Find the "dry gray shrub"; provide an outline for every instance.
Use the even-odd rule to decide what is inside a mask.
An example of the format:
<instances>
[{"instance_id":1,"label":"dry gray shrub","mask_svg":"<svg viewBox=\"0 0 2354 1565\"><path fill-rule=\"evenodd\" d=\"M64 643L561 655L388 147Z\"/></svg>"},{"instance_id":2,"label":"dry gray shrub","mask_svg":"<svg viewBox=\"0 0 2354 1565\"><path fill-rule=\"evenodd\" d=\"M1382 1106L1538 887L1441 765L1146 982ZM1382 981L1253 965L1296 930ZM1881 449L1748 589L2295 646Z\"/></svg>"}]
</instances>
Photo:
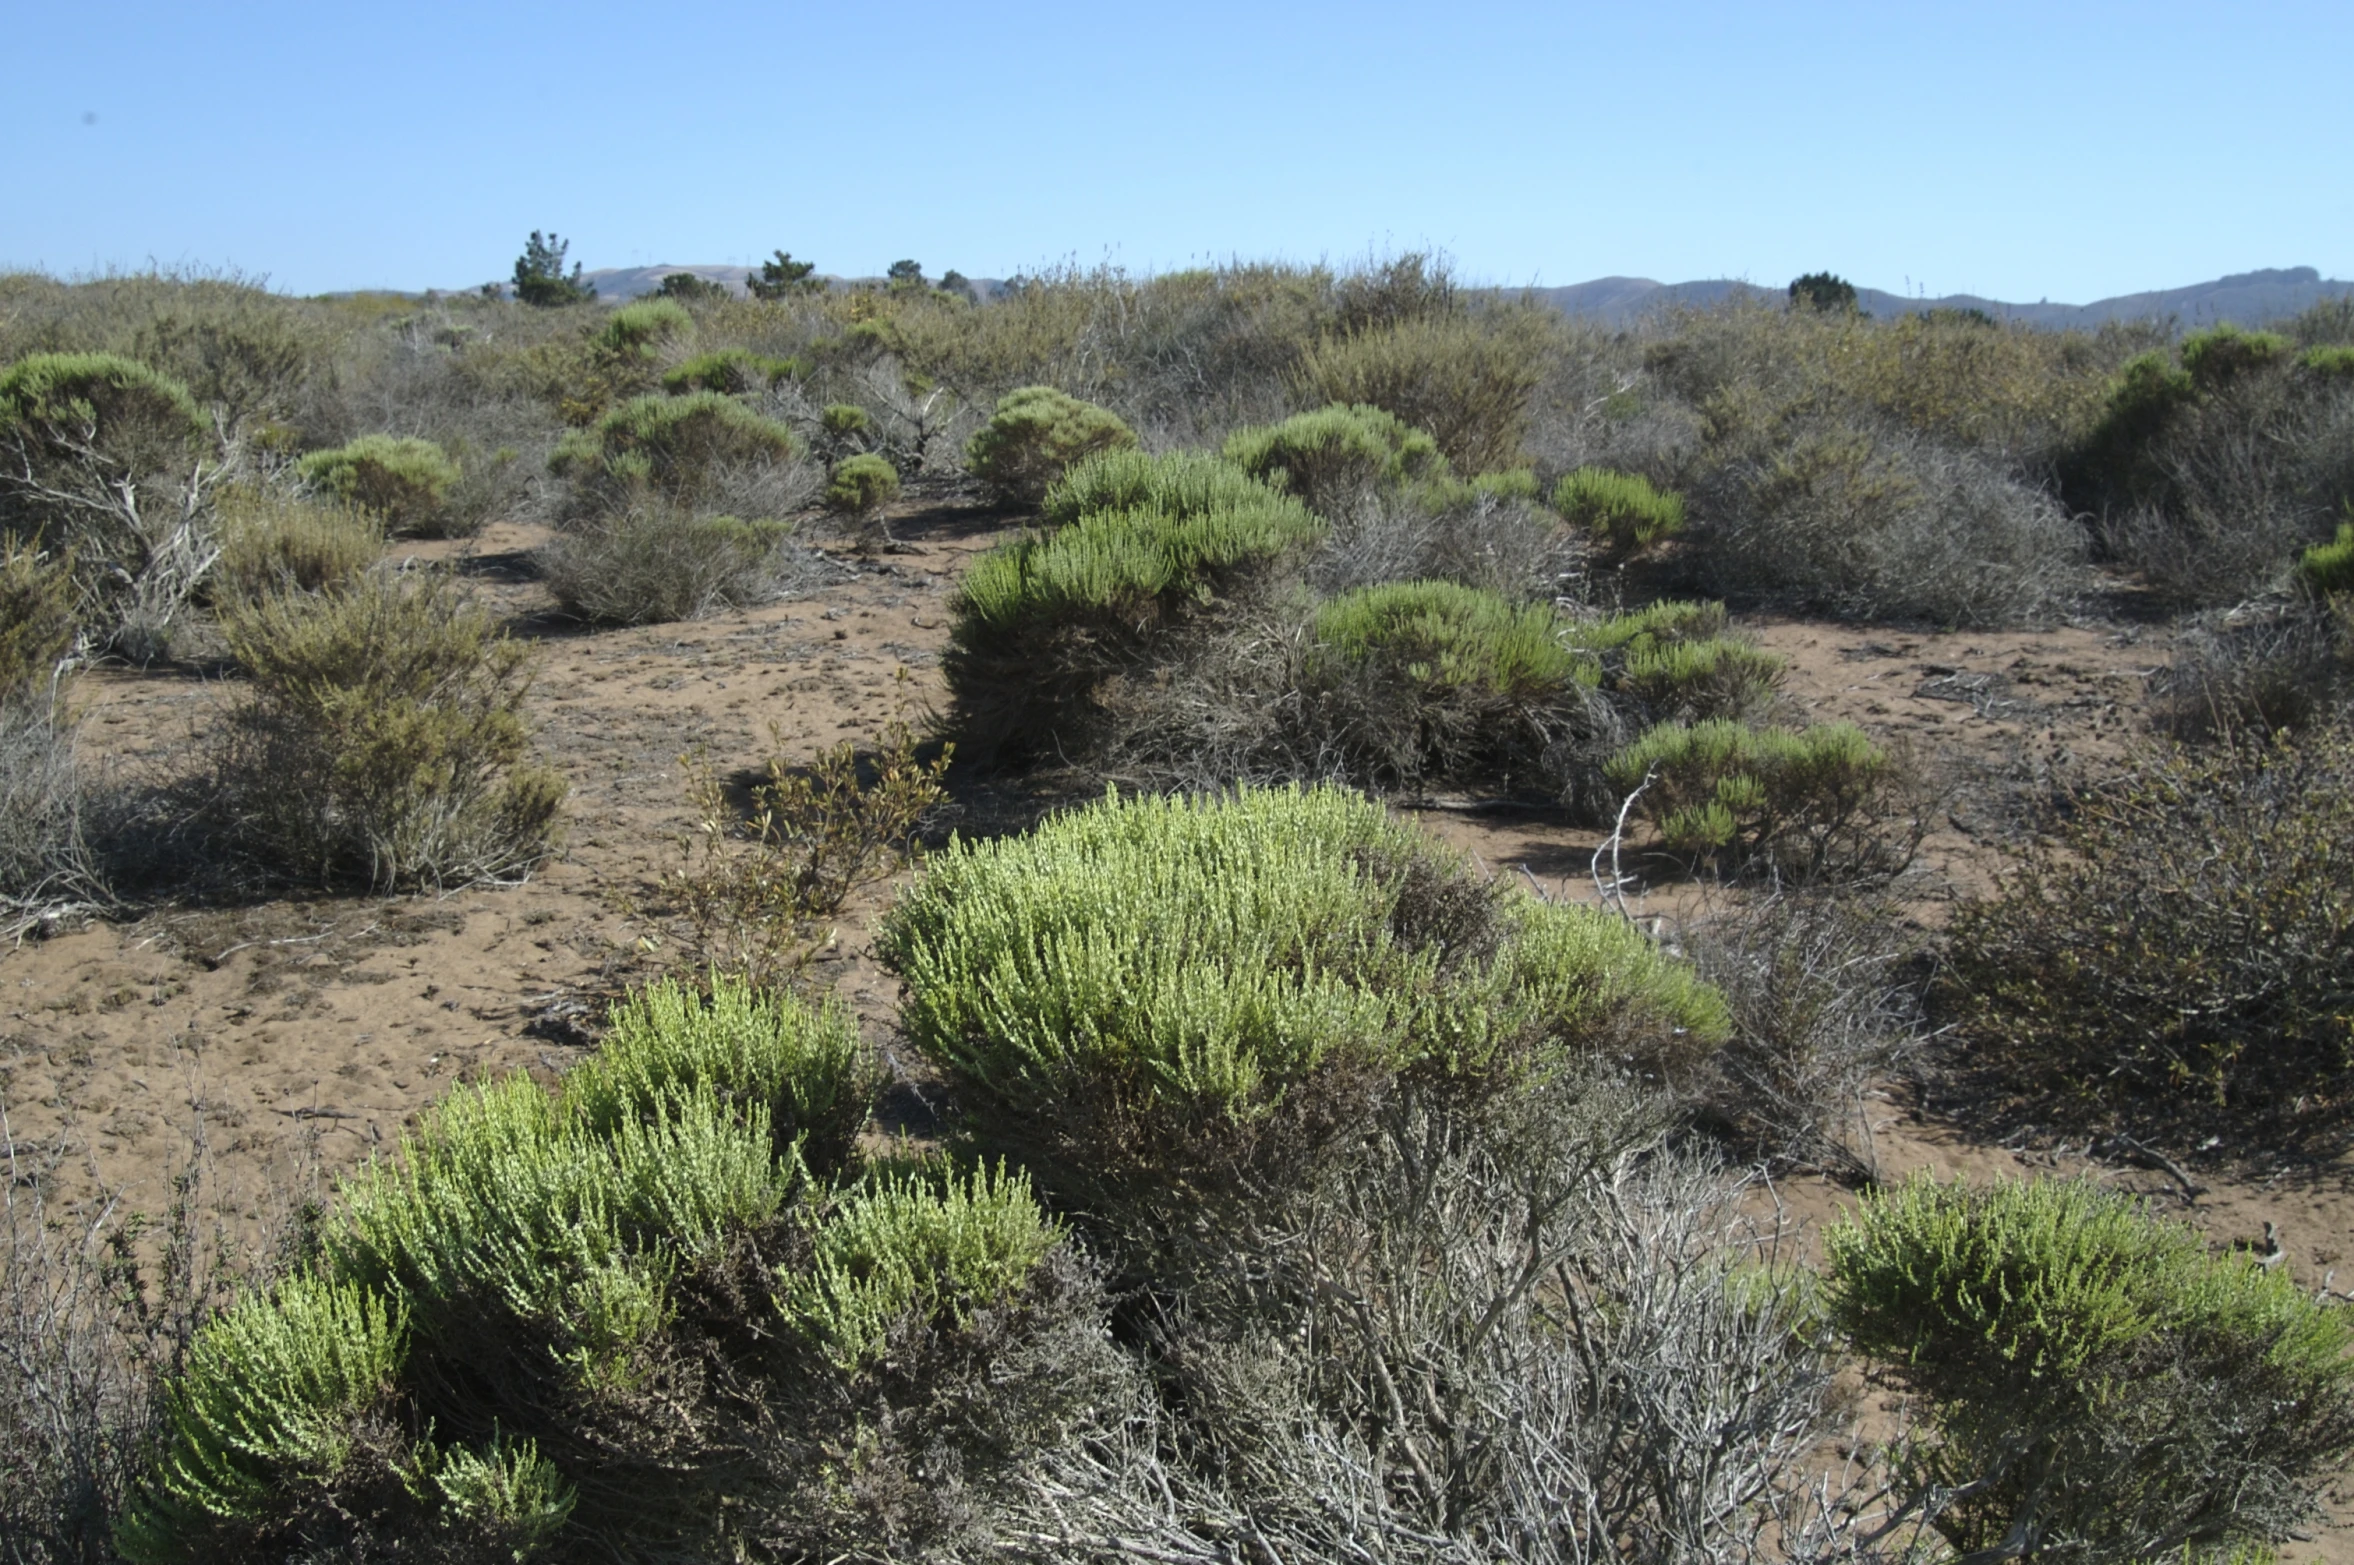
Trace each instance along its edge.
<instances>
[{"instance_id":1,"label":"dry gray shrub","mask_svg":"<svg viewBox=\"0 0 2354 1565\"><path fill-rule=\"evenodd\" d=\"M1734 905L1697 921L1683 937L1695 967L1726 996L1734 1021L1733 1037L1714 1054L1698 1094L1698 1111L1748 1156L1848 1177L1875 1178L1877 1167L1864 1093L1902 1067L1922 1043L1923 1025L1913 953L1905 948L1893 908L1834 895L1787 892Z\"/></svg>"},{"instance_id":2,"label":"dry gray shrub","mask_svg":"<svg viewBox=\"0 0 2354 1565\"><path fill-rule=\"evenodd\" d=\"M1327 507L1334 526L1329 543L1308 565L1308 583L1326 596L1385 582L1447 580L1491 591L1515 602L1558 596L1583 573L1587 550L1548 513L1525 501L1477 492L1436 514L1416 491L1367 485L1360 493Z\"/></svg>"},{"instance_id":3,"label":"dry gray shrub","mask_svg":"<svg viewBox=\"0 0 2354 1565\"><path fill-rule=\"evenodd\" d=\"M731 517L700 516L650 497L638 505L571 525L538 550L537 561L552 593L568 612L591 622L626 625L696 619L727 607L750 607L795 595L821 580L826 568L820 556L795 539L785 524L744 522Z\"/></svg>"},{"instance_id":4,"label":"dry gray shrub","mask_svg":"<svg viewBox=\"0 0 2354 1565\"><path fill-rule=\"evenodd\" d=\"M2172 660L2150 681L2151 721L2160 732L2188 741L2227 739L2242 732L2308 728L2326 721L2354 695L2354 660L2350 660L2345 610L2299 597L2278 597L2190 617L2177 626Z\"/></svg>"},{"instance_id":5,"label":"dry gray shrub","mask_svg":"<svg viewBox=\"0 0 2354 1565\"><path fill-rule=\"evenodd\" d=\"M11 938L72 911L111 904L103 867L92 843L95 813L102 808L76 756L75 726L61 704L42 695L0 701L0 938Z\"/></svg>"}]
</instances>

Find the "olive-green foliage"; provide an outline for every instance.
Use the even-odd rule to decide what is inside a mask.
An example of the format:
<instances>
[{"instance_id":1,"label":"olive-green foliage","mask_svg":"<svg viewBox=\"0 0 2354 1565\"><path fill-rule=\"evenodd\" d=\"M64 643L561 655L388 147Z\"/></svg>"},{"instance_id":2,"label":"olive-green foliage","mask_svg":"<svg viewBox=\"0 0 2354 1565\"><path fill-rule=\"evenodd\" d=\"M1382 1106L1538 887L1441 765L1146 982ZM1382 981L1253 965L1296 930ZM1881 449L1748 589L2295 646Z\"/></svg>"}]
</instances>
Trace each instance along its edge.
<instances>
[{"instance_id":1,"label":"olive-green foliage","mask_svg":"<svg viewBox=\"0 0 2354 1565\"><path fill-rule=\"evenodd\" d=\"M2278 1541L2314 1512L2331 1469L2354 1444L2354 1340L2343 1311L2310 1298L2286 1275L2228 1253L2215 1257L2189 1228L2150 1217L2129 1197L2080 1180L1944 1185L1925 1175L1862 1200L1854 1217L1826 1233L1830 1316L1851 1342L1921 1399L1927 1430L1899 1459L1906 1480L1943 1496L1934 1523L1959 1554L2025 1541L2027 1554L2123 1564L2172 1557L2217 1559L2234 1546Z\"/></svg>"},{"instance_id":2,"label":"olive-green foliage","mask_svg":"<svg viewBox=\"0 0 2354 1565\"><path fill-rule=\"evenodd\" d=\"M1678 1069L1724 1036L1721 1000L1624 921L1573 905L1551 906L1484 885L1442 849L1359 794L1297 787L1211 797L1110 798L1015 838L951 843L887 916L879 949L908 986L901 1022L916 1046L957 1076L979 1142L1022 1158L1058 1198L1142 1193L1309 1155L1328 1136L1347 1133L1403 1073L1486 1092L1601 1051Z\"/></svg>"},{"instance_id":3,"label":"olive-green foliage","mask_svg":"<svg viewBox=\"0 0 2354 1565\"><path fill-rule=\"evenodd\" d=\"M1047 490L1041 503L1041 523L1046 530L1066 526L1096 513L1153 510L1181 516L1241 508L1265 503L1270 488L1226 460L1206 452L1178 451L1156 454L1121 447L1073 463Z\"/></svg>"},{"instance_id":4,"label":"olive-green foliage","mask_svg":"<svg viewBox=\"0 0 2354 1565\"><path fill-rule=\"evenodd\" d=\"M1596 684L1600 673L1597 661L1581 657L1568 645L1558 616L1549 605L1513 605L1492 593L1443 582L1411 582L1359 589L1328 601L1318 609L1311 629L1316 647L1325 656L1356 664L1376 659L1394 662L1416 682L1437 689L1474 685L1503 696L1538 701L1568 682Z\"/></svg>"},{"instance_id":5,"label":"olive-green foliage","mask_svg":"<svg viewBox=\"0 0 2354 1565\"><path fill-rule=\"evenodd\" d=\"M2203 391L2218 389L2247 374L2283 362L2291 347L2287 339L2271 332L2248 332L2227 323L2187 336L2180 345L2181 364L2195 387Z\"/></svg>"},{"instance_id":6,"label":"olive-green foliage","mask_svg":"<svg viewBox=\"0 0 2354 1565\"><path fill-rule=\"evenodd\" d=\"M943 665L968 742L959 754L985 762L997 755L1020 756L1082 740L1097 704L1098 687L1114 675L1149 665L1184 626L1222 596L1247 591L1323 538L1327 526L1294 498L1277 494L1213 458L1128 459L1082 470L1071 490L1056 490L1057 501L1117 478L1146 498L1122 509L1082 510L1066 524L999 545L968 569L952 605L951 642Z\"/></svg>"},{"instance_id":7,"label":"olive-green foliage","mask_svg":"<svg viewBox=\"0 0 2354 1565\"><path fill-rule=\"evenodd\" d=\"M879 1062L860 1039L854 1017L836 1003L815 1011L789 996L755 989L743 980L715 973L705 994L666 978L615 1003L599 1051L567 1079L567 1099L591 1131L610 1135L625 1123L650 1122L706 1090L737 1112L754 1104L764 1109L778 1156L796 1144L804 1165L824 1179L845 1168L883 1084Z\"/></svg>"},{"instance_id":8,"label":"olive-green foliage","mask_svg":"<svg viewBox=\"0 0 2354 1565\"><path fill-rule=\"evenodd\" d=\"M2307 549L2299 560L2297 577L2308 589L2319 595L2330 596L2354 591L2354 521L2341 523L2333 541Z\"/></svg>"},{"instance_id":9,"label":"olive-green foliage","mask_svg":"<svg viewBox=\"0 0 2354 1565\"><path fill-rule=\"evenodd\" d=\"M1035 504L1050 486L1073 463L1102 451L1135 446L1135 432L1114 414L1049 386L1033 385L1010 391L998 401L990 419L968 442L965 453L968 470L1012 504Z\"/></svg>"},{"instance_id":10,"label":"olive-green foliage","mask_svg":"<svg viewBox=\"0 0 2354 1565\"><path fill-rule=\"evenodd\" d=\"M1572 623L1564 629L1568 640L1599 658L1601 685L1623 702L1631 701L1647 721L1747 718L1772 702L1788 670L1783 659L1725 634L1726 616L1722 603L1660 600L1643 608L1600 620Z\"/></svg>"},{"instance_id":11,"label":"olive-green foliage","mask_svg":"<svg viewBox=\"0 0 2354 1565\"><path fill-rule=\"evenodd\" d=\"M898 496L900 489L899 475L887 459L878 453L867 452L847 456L833 466L823 493L824 504L834 511L861 517L873 514Z\"/></svg>"},{"instance_id":12,"label":"olive-green foliage","mask_svg":"<svg viewBox=\"0 0 2354 1565\"><path fill-rule=\"evenodd\" d=\"M249 682L250 695L230 715L221 767L234 830L271 871L316 884L356 884L380 890L446 886L525 871L546 855L566 786L552 773L530 764L521 706L529 685L530 653L446 581L372 573L334 593L273 595L229 609L221 627Z\"/></svg>"},{"instance_id":13,"label":"olive-green foliage","mask_svg":"<svg viewBox=\"0 0 2354 1565\"><path fill-rule=\"evenodd\" d=\"M449 492L462 475L439 445L423 438L373 434L362 436L341 447L307 454L297 465L298 474L310 485L377 518L388 529L426 536L443 536Z\"/></svg>"},{"instance_id":14,"label":"olive-green foliage","mask_svg":"<svg viewBox=\"0 0 2354 1565\"><path fill-rule=\"evenodd\" d=\"M1303 355L1298 373L1299 385L1322 403L1375 406L1429 434L1448 461L1463 473L1499 470L1516 466L1528 424L1530 400L1542 376L1548 344L1545 321L1530 313L1498 310L1490 315L1454 314L1420 316L1346 335L1327 337Z\"/></svg>"},{"instance_id":15,"label":"olive-green foliage","mask_svg":"<svg viewBox=\"0 0 2354 1565\"><path fill-rule=\"evenodd\" d=\"M1949 994L1972 1058L2008 1085L2077 1114L2212 1117L2261 1125L2271 1142L2342 1138L2354 1079L2354 1035L2347 1029L2344 968L2354 944L2354 739L2340 728L2295 739L2245 739L2219 753L2158 753L2116 784L2077 795L2051 846L2030 850L1992 896L1963 904L1953 917Z\"/></svg>"},{"instance_id":16,"label":"olive-green foliage","mask_svg":"<svg viewBox=\"0 0 2354 1565\"><path fill-rule=\"evenodd\" d=\"M571 480L582 501L613 500L647 488L678 502L691 502L726 467L782 463L793 456L798 448L790 430L718 391L700 391L677 396L643 396L622 403L590 429L575 431L559 444L549 463L553 473Z\"/></svg>"},{"instance_id":17,"label":"olive-green foliage","mask_svg":"<svg viewBox=\"0 0 2354 1565\"><path fill-rule=\"evenodd\" d=\"M131 360L112 353L41 353L28 355L0 371L0 439L15 448L20 465L30 463L37 479L56 485L60 467L95 465L104 476L143 480L182 464L199 450L210 429L192 397L180 382Z\"/></svg>"},{"instance_id":18,"label":"olive-green foliage","mask_svg":"<svg viewBox=\"0 0 2354 1565\"><path fill-rule=\"evenodd\" d=\"M796 360L768 357L738 346L695 355L664 374L661 381L662 390L675 395L706 391L739 396L795 377L803 368Z\"/></svg>"},{"instance_id":19,"label":"olive-green foliage","mask_svg":"<svg viewBox=\"0 0 2354 1565\"><path fill-rule=\"evenodd\" d=\"M375 516L357 508L324 506L268 485L241 484L224 489L217 499L221 556L214 570L214 591L224 602L251 600L276 591L323 591L346 585L377 563L384 545L384 529Z\"/></svg>"},{"instance_id":20,"label":"olive-green foliage","mask_svg":"<svg viewBox=\"0 0 2354 1565\"><path fill-rule=\"evenodd\" d=\"M1890 757L1851 724L1824 724L1797 731L1754 729L1727 718L1657 725L1606 763L1605 774L1621 792L1631 793L1649 780L1637 809L1658 828L1663 846L1678 857L1762 866L1801 877L1882 871L1900 867L1911 847L1896 851L1876 830L1898 777Z\"/></svg>"},{"instance_id":21,"label":"olive-green foliage","mask_svg":"<svg viewBox=\"0 0 2354 1565\"><path fill-rule=\"evenodd\" d=\"M521 1558L550 1545L574 1554L709 1558L747 1529L794 1555L863 1557L876 1537L910 1547L909 1523L953 1518L889 1495L938 1489L1023 1455L1091 1394L1089 1314L1098 1307L1018 1174L904 1171L831 1188L811 1184L810 1153L841 1160L880 1078L847 1016L722 981L706 1002L667 985L617 1006L609 1044L552 1094L523 1075L455 1090L404 1139L399 1155L345 1180L314 1257L287 1282L200 1327L165 1436L120 1539L138 1561L235 1561L268 1550L333 1552L403 1538L432 1556Z\"/></svg>"},{"instance_id":22,"label":"olive-green foliage","mask_svg":"<svg viewBox=\"0 0 2354 1565\"><path fill-rule=\"evenodd\" d=\"M2354 379L2354 345L2321 345L2306 349L2297 360L2299 367L2314 378L2329 382L2343 382Z\"/></svg>"},{"instance_id":23,"label":"olive-green foliage","mask_svg":"<svg viewBox=\"0 0 2354 1565\"><path fill-rule=\"evenodd\" d=\"M1572 524L1601 540L1615 557L1626 558L1682 531L1684 523L1683 498L1672 492L1660 493L1643 477L1587 466L1563 475L1550 496L1550 506Z\"/></svg>"},{"instance_id":24,"label":"olive-green foliage","mask_svg":"<svg viewBox=\"0 0 2354 1565\"><path fill-rule=\"evenodd\" d=\"M1787 296L1793 305L1824 312L1854 312L1859 308L1857 291L1853 284L1835 274L1826 271L1801 275L1788 284Z\"/></svg>"},{"instance_id":25,"label":"olive-green foliage","mask_svg":"<svg viewBox=\"0 0 2354 1565\"><path fill-rule=\"evenodd\" d=\"M776 600L787 581L786 550L794 529L785 522L696 515L691 509L652 498L572 524L541 549L538 558L548 586L566 612L595 624L634 625L700 618L724 607L754 606Z\"/></svg>"},{"instance_id":26,"label":"olive-green foliage","mask_svg":"<svg viewBox=\"0 0 2354 1565\"><path fill-rule=\"evenodd\" d=\"M673 299L657 297L626 304L614 310L595 340L609 354L651 359L663 345L675 338L692 334L695 321L683 304Z\"/></svg>"},{"instance_id":27,"label":"olive-green foliage","mask_svg":"<svg viewBox=\"0 0 2354 1565\"><path fill-rule=\"evenodd\" d=\"M74 646L76 627L73 583L66 562L37 549L0 536L0 707L45 690L58 666Z\"/></svg>"},{"instance_id":28,"label":"olive-green foliage","mask_svg":"<svg viewBox=\"0 0 2354 1565\"><path fill-rule=\"evenodd\" d=\"M2196 394L2196 383L2167 350L2153 349L2126 362L2111 382L2099 422L2091 430L2077 464L2084 474L2078 484L2096 486L2100 494L2114 503L2127 503L2150 492L2162 479L2150 466L2150 449L2178 409L2188 404Z\"/></svg>"},{"instance_id":29,"label":"olive-green foliage","mask_svg":"<svg viewBox=\"0 0 2354 1565\"><path fill-rule=\"evenodd\" d=\"M1240 429L1226 440L1222 455L1251 475L1301 497L1312 508L1325 513L1375 487L1398 487L1412 481L1446 476L1448 466L1431 437L1376 406L1337 404L1288 418L1278 424Z\"/></svg>"},{"instance_id":30,"label":"olive-green foliage","mask_svg":"<svg viewBox=\"0 0 2354 1565\"><path fill-rule=\"evenodd\" d=\"M690 304L716 304L728 302L735 295L725 283L686 272L676 272L664 275L656 289L654 297Z\"/></svg>"}]
</instances>

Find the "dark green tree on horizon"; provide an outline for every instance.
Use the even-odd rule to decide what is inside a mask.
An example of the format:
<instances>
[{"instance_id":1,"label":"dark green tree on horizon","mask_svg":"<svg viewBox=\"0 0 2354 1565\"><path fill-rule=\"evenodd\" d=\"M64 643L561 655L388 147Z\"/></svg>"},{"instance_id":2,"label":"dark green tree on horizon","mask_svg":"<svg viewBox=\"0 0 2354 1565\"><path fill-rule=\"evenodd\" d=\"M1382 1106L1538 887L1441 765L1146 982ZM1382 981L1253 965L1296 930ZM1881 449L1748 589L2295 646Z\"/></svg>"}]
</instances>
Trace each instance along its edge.
<instances>
[{"instance_id":1,"label":"dark green tree on horizon","mask_svg":"<svg viewBox=\"0 0 2354 1565\"><path fill-rule=\"evenodd\" d=\"M764 301L775 302L792 296L816 293L825 288L823 281L814 276L815 263L794 260L788 252L778 249L772 259L762 262L758 272L747 277L745 286L753 297Z\"/></svg>"},{"instance_id":2,"label":"dark green tree on horizon","mask_svg":"<svg viewBox=\"0 0 2354 1565\"><path fill-rule=\"evenodd\" d=\"M1789 283L1788 294L1792 303L1828 313L1847 313L1859 310L1858 292L1852 284L1835 274L1826 271L1801 275Z\"/></svg>"},{"instance_id":3,"label":"dark green tree on horizon","mask_svg":"<svg viewBox=\"0 0 2354 1565\"><path fill-rule=\"evenodd\" d=\"M514 264L513 289L516 299L536 307L554 307L584 302L597 296L595 286L584 281L580 264L575 262L568 277L563 269L569 246L559 235L534 231L530 234L525 251Z\"/></svg>"}]
</instances>

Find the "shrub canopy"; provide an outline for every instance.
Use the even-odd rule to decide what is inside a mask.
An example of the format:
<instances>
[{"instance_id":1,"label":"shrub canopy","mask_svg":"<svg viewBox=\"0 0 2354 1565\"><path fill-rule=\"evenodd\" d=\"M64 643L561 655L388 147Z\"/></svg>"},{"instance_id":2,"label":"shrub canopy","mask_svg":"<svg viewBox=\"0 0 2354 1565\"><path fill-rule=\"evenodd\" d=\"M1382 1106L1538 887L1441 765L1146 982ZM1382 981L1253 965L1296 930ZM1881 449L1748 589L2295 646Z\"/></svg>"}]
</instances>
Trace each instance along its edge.
<instances>
[{"instance_id":1,"label":"shrub canopy","mask_svg":"<svg viewBox=\"0 0 2354 1565\"><path fill-rule=\"evenodd\" d=\"M296 466L305 482L347 504L359 507L393 530L413 530L433 527L461 473L439 444L422 438L372 434L359 437L343 446L306 455Z\"/></svg>"},{"instance_id":2,"label":"shrub canopy","mask_svg":"<svg viewBox=\"0 0 2354 1565\"><path fill-rule=\"evenodd\" d=\"M1293 416L1277 424L1242 429L1229 436L1222 451L1225 458L1253 476L1294 494L1322 512L1374 486L1399 487L1409 482L1446 476L1449 467L1433 438L1376 406L1338 404Z\"/></svg>"},{"instance_id":3,"label":"shrub canopy","mask_svg":"<svg viewBox=\"0 0 2354 1565\"><path fill-rule=\"evenodd\" d=\"M1035 503L1070 464L1101 451L1134 446L1137 438L1128 425L1106 409L1087 403L1050 386L1032 385L1009 392L999 400L988 422L967 442L966 461L971 473L1013 503Z\"/></svg>"}]
</instances>

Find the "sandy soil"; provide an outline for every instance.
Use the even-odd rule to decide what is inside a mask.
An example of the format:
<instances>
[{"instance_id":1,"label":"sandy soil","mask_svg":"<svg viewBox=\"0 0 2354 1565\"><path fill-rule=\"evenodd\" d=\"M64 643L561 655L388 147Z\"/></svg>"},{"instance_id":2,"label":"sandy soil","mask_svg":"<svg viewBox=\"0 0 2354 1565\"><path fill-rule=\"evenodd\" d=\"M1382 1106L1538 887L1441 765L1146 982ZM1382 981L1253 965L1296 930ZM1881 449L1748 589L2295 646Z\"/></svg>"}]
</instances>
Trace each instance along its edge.
<instances>
[{"instance_id":1,"label":"sandy soil","mask_svg":"<svg viewBox=\"0 0 2354 1565\"><path fill-rule=\"evenodd\" d=\"M534 532L500 525L465 544L400 546L421 559L450 557L545 653L532 704L544 752L573 785L565 850L526 884L427 899L309 898L150 914L0 950L0 1103L21 1181L38 1175L61 1219L108 1200L158 1213L200 1138L215 1200L255 1229L397 1137L451 1082L519 1069L553 1077L583 1056L605 998L661 965L644 908L688 825L679 758L700 748L724 771L760 763L775 731L789 760L877 732L903 698L936 705L949 590L970 557L1002 537L1006 519L952 504L912 505L893 521L904 551L844 565L802 600L696 622L587 634L556 623L527 563ZM2122 754L2167 643L2163 630L2098 623L2007 634L1927 634L1755 618L1741 626L1793 662L1788 696L1799 717L1849 719L1913 749L1942 790L1912 889L1921 919L1985 880L2058 778ZM2083 1147L2028 1130L1992 1145L1889 1086L1874 1101L1873 1144L1885 1173L2088 1172L2189 1216L2219 1245L2257 1241L2273 1223L2296 1275L2310 1286L2353 1286L2354 1195L2348 1171L2207 1161L2172 1173L2154 1163L2093 1163ZM88 744L123 767L168 767L231 691L187 673L104 672L82 682ZM1437 798L1418 810L1431 829L1497 869L1590 900L1596 835L1541 812ZM895 986L870 957L869 928L889 889L855 901L812 975L850 1000L878 1045L891 1044ZM1789 1221L1817 1227L1852 1198L1844 1188L1801 1178L1773 1191ZM2354 1534L2340 1526L2289 1558L2354 1562ZM1687 911L1692 893L1667 885L1638 900L1639 910Z\"/></svg>"}]
</instances>

